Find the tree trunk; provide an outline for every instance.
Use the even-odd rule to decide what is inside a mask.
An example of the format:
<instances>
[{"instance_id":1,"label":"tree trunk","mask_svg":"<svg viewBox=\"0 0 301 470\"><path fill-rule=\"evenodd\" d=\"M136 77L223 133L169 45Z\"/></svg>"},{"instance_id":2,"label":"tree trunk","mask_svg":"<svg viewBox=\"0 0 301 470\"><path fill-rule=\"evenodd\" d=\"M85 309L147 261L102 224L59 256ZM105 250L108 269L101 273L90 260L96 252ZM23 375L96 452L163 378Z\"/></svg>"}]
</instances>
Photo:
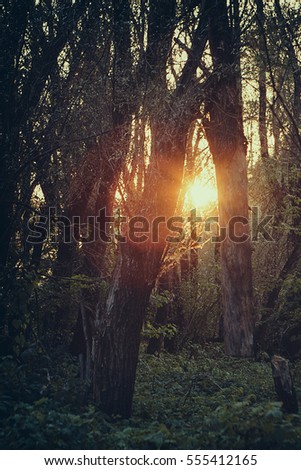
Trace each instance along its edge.
<instances>
[{"instance_id":1,"label":"tree trunk","mask_svg":"<svg viewBox=\"0 0 301 470\"><path fill-rule=\"evenodd\" d=\"M253 318L252 291L251 250L249 239L243 242L236 242L234 237L244 237L248 232L248 227L241 224L235 226L235 234L231 229L231 220L238 217L248 220L248 213L246 165L245 152L243 144L236 149L230 159L221 159L215 162L216 177L218 189L219 219L220 226L228 229L227 238L221 242L221 273L223 308L223 322L225 353L236 356L253 356L253 329L254 325Z\"/></svg>"},{"instance_id":2,"label":"tree trunk","mask_svg":"<svg viewBox=\"0 0 301 470\"><path fill-rule=\"evenodd\" d=\"M227 5L225 0L215 0L209 12L209 39L214 68L217 74L212 83L205 110L207 115L203 122L207 138L215 165L218 192L219 222L221 229L221 268L223 311L224 341L226 354L236 356L247 357L253 355L253 331L254 327L252 297L252 273L248 215L247 165L246 160L246 140L243 133L241 98L240 72L237 66L239 53L235 39L236 34L229 26Z\"/></svg>"},{"instance_id":3,"label":"tree trunk","mask_svg":"<svg viewBox=\"0 0 301 470\"><path fill-rule=\"evenodd\" d=\"M257 9L256 16L257 23L259 36L259 65L258 63L259 71L258 79L259 87L259 133L261 153L261 157L265 158L269 156L268 148L267 129L266 121L267 97L266 77L265 48L264 32L265 18L263 6L263 0L256 0Z\"/></svg>"},{"instance_id":4,"label":"tree trunk","mask_svg":"<svg viewBox=\"0 0 301 470\"><path fill-rule=\"evenodd\" d=\"M105 315L97 320L97 336L93 337L92 356L94 363L93 392L94 398L106 413L120 415L128 418L131 414L136 372L140 342L140 337L145 311L153 285L146 283L143 275L146 253L128 248L121 255L114 277L107 303Z\"/></svg>"},{"instance_id":5,"label":"tree trunk","mask_svg":"<svg viewBox=\"0 0 301 470\"><path fill-rule=\"evenodd\" d=\"M278 398L283 404L282 406L283 410L289 413L298 413L298 404L295 390L293 384L292 377L290 372L289 365L287 360L280 356L273 356L271 361L272 367L272 372L275 386L275 390Z\"/></svg>"}]
</instances>

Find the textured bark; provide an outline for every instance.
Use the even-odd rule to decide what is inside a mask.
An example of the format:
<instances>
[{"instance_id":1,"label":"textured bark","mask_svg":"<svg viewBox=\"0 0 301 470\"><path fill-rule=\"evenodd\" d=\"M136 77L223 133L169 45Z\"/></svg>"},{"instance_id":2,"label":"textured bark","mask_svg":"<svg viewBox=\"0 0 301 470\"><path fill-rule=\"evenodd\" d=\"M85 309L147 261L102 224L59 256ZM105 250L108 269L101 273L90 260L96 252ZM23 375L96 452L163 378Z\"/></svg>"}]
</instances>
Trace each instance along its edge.
<instances>
[{"instance_id":1,"label":"textured bark","mask_svg":"<svg viewBox=\"0 0 301 470\"><path fill-rule=\"evenodd\" d=\"M223 326L225 350L228 354L236 356L251 356L253 352L253 330L254 326L252 298L252 278L250 241L238 242L233 241L229 235L221 244L221 275L223 306ZM215 166L218 190L220 227L229 227L229 221L233 218L238 216L248 219L247 180L247 172L245 154L243 143L236 150L230 159L221 159L215 162ZM236 224L235 236L239 237L248 234L248 227Z\"/></svg>"},{"instance_id":2,"label":"textured bark","mask_svg":"<svg viewBox=\"0 0 301 470\"><path fill-rule=\"evenodd\" d=\"M215 0L210 10L209 31L210 48L217 76L211 87L206 106L207 117L203 122L207 138L214 161L218 188L219 223L221 228L221 234L226 231L226 236L220 245L223 307L223 320L225 352L230 355L247 357L253 355L253 331L254 327L252 297L252 277L251 254L248 220L246 141L243 133L240 74L239 67L237 67L239 51L235 42L235 32L229 26L227 7L225 0ZM244 223L236 223L233 230L231 223L236 217L243 218Z\"/></svg>"},{"instance_id":3,"label":"textured bark","mask_svg":"<svg viewBox=\"0 0 301 470\"><path fill-rule=\"evenodd\" d=\"M135 380L140 341L140 335L147 303L153 286L151 285L146 286L141 280L142 276L141 270L146 253L141 251L141 254L124 252L115 271L113 282L108 299L105 314L98 321L98 334L94 337L92 353L94 364L93 391L94 399L101 405L103 410L108 413L129 417L131 414Z\"/></svg>"}]
</instances>

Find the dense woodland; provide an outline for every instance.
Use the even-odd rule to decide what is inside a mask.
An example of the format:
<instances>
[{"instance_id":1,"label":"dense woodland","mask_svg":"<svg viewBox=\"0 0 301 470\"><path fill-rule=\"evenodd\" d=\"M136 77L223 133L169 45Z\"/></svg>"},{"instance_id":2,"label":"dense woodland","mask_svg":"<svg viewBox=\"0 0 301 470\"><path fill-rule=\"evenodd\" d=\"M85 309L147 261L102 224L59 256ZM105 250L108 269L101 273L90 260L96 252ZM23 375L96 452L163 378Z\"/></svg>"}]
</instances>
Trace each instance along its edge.
<instances>
[{"instance_id":1,"label":"dense woodland","mask_svg":"<svg viewBox=\"0 0 301 470\"><path fill-rule=\"evenodd\" d=\"M2 449L215 449L301 448L301 416L297 409L301 399L301 43L301 4L292 0L6 0L1 7L1 96L2 120L0 166L0 412L1 416L0 445ZM285 385L276 378L279 363L288 368ZM217 197L207 197L214 188Z\"/></svg>"}]
</instances>

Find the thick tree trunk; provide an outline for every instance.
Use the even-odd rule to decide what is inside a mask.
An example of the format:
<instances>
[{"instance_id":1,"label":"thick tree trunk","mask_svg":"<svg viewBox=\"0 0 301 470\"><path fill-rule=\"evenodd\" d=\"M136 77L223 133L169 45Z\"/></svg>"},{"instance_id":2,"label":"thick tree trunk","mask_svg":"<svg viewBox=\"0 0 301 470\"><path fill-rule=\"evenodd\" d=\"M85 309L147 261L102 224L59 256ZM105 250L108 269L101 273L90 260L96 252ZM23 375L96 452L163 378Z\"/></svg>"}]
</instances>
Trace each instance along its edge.
<instances>
[{"instance_id":1,"label":"thick tree trunk","mask_svg":"<svg viewBox=\"0 0 301 470\"><path fill-rule=\"evenodd\" d=\"M223 326L225 350L228 354L236 356L253 356L253 333L254 323L253 319L252 288L251 253L250 240L241 241L249 235L249 227L238 222L231 230L231 221L238 217L248 221L247 178L245 151L242 142L229 159L219 159L215 162L215 166L218 190L219 210L219 221L222 235L223 227L227 228L227 238L221 242L221 272L223 307Z\"/></svg>"},{"instance_id":2,"label":"thick tree trunk","mask_svg":"<svg viewBox=\"0 0 301 470\"><path fill-rule=\"evenodd\" d=\"M243 133L241 98L241 83L239 67L239 48L236 42L237 31L233 31L229 26L227 4L225 0L214 0L212 7L209 12L209 38L213 63L217 76L213 79L210 92L207 99L206 108L207 115L203 122L207 138L214 161L218 188L219 222L221 229L221 266L223 309L223 320L225 352L230 355L246 357L253 355L253 331L254 327L252 297L252 272L248 217L247 163L246 162L246 140Z\"/></svg>"},{"instance_id":3,"label":"thick tree trunk","mask_svg":"<svg viewBox=\"0 0 301 470\"><path fill-rule=\"evenodd\" d=\"M145 311L153 285L147 283L143 271L147 254L144 250L140 252L134 248L127 247L122 254L115 272L113 282L107 302L105 315L97 320L97 336L93 337L92 356L94 363L93 392L94 398L101 406L106 413L129 417L131 414L136 372L140 342L140 337Z\"/></svg>"}]
</instances>

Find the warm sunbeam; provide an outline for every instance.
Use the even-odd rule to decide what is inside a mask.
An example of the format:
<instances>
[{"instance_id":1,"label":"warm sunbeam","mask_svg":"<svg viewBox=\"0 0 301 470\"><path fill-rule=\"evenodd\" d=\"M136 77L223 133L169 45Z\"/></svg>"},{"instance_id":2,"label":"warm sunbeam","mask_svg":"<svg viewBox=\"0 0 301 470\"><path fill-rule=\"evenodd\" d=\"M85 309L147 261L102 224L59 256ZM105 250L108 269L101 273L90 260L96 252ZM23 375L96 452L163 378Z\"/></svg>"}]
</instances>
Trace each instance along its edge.
<instances>
[{"instance_id":1,"label":"warm sunbeam","mask_svg":"<svg viewBox=\"0 0 301 470\"><path fill-rule=\"evenodd\" d=\"M205 210L206 208L214 203L217 203L217 190L215 182L213 177L209 178L205 178L197 177L194 181L188 188L185 199L185 206L189 206L201 210Z\"/></svg>"}]
</instances>

